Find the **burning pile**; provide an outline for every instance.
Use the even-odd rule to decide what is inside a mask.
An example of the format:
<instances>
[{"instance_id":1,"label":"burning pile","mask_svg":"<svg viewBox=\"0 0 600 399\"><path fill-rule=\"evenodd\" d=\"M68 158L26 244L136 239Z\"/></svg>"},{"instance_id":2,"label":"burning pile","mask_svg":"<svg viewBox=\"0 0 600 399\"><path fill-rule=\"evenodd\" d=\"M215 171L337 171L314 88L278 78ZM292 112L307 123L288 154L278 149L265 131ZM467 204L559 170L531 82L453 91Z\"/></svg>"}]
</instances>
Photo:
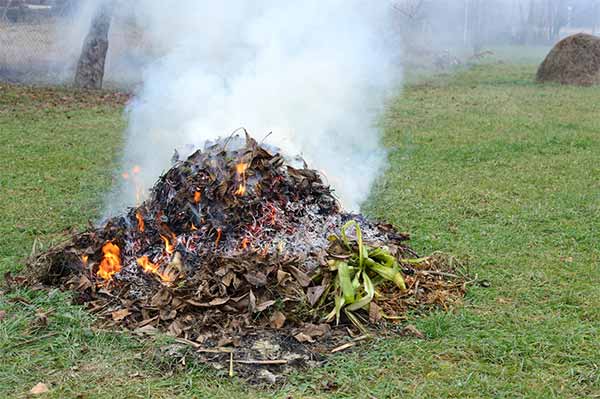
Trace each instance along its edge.
<instances>
[{"instance_id":1,"label":"burning pile","mask_svg":"<svg viewBox=\"0 0 600 399\"><path fill-rule=\"evenodd\" d=\"M146 201L126 214L109 220L105 225L74 236L69 243L39 256L30 262L30 269L43 284L61 286L78 292L77 300L114 323L133 329L165 328L170 334L197 345L216 346L237 342L250 332L270 330L311 343L315 337L331 335L330 324L349 322L364 333L370 324L385 319L401 319L407 310L430 305L445 306L463 295L464 283L452 271L442 257L419 258L403 242L409 238L389 225L372 222L361 216L343 212L319 173L306 167L301 159L287 160L273 149L250 138L234 137L207 145L183 161L175 160L173 167L159 179Z\"/></svg>"}]
</instances>

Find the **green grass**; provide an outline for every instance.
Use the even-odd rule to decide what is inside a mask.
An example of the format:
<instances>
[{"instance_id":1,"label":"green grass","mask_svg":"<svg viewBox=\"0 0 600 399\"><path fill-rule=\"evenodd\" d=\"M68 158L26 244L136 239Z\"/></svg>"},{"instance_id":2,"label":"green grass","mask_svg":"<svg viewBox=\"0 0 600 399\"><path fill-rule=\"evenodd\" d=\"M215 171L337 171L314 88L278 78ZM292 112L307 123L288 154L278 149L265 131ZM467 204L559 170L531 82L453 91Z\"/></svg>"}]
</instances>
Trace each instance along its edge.
<instances>
[{"instance_id":1,"label":"green grass","mask_svg":"<svg viewBox=\"0 0 600 399\"><path fill-rule=\"evenodd\" d=\"M441 249L469 261L471 273L489 281L490 288L472 287L462 307L450 313L439 312L412 320L428 339L389 338L334 357L326 367L295 374L286 386L274 392L249 389L238 382L219 379L200 365L188 363L184 371L162 362L152 353L166 341L142 342L128 334L96 330L89 315L69 303L67 294L23 290L0 297L0 308L7 313L0 325L0 397L22 397L39 381L51 385L50 397L197 397L405 397L600 398L600 89L536 85L532 82L535 66L520 63L482 65L466 71L409 86L393 101L383 122L390 161L389 171L378 183L365 210L367 214L388 220L413 234L413 246L423 254ZM0 217L0 270L17 270L19 259L28 254L35 236L45 241L98 215L114 169L123 127L119 105L89 100L49 106L23 95L24 89L4 86L0 96ZM52 310L47 328L35 324L35 309ZM54 332L55 336L15 347L20 342ZM18 294L30 300L30 305L12 301Z\"/></svg>"}]
</instances>

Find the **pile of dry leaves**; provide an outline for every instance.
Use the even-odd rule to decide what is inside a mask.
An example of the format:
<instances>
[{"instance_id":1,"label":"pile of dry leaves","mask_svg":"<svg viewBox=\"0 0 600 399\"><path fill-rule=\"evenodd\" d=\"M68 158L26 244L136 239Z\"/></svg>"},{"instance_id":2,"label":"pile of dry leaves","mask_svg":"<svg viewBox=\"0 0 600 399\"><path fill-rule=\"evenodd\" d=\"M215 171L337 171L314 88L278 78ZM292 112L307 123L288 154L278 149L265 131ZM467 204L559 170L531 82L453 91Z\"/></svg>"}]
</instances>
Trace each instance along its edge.
<instances>
[{"instance_id":1,"label":"pile of dry leaves","mask_svg":"<svg viewBox=\"0 0 600 399\"><path fill-rule=\"evenodd\" d=\"M77 234L69 242L30 259L28 281L75 291L75 301L84 305L106 323L125 327L141 333L165 331L196 351L202 359L219 365L228 364L227 373L236 372L245 366L267 373L321 359L317 352L345 349L372 333L376 327L404 319L407 311L450 306L464 295L465 283L448 257L438 256L419 258L405 243L408 237L387 224L373 222L359 215L343 212L329 187L324 184L318 172L307 168L302 160L285 158L274 149L246 137L233 136L207 145L182 161L174 160L174 166L159 179L145 202L99 227Z\"/></svg>"}]
</instances>

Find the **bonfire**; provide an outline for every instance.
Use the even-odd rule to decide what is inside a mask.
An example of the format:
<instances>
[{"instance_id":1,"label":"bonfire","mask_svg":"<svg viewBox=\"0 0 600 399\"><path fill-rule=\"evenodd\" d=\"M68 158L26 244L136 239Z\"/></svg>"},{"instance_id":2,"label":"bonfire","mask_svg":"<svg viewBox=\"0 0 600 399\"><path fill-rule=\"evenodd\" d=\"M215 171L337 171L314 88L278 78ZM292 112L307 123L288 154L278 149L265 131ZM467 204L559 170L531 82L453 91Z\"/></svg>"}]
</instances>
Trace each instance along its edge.
<instances>
[{"instance_id":1,"label":"bonfire","mask_svg":"<svg viewBox=\"0 0 600 399\"><path fill-rule=\"evenodd\" d=\"M309 169L300 159L288 160L274 148L256 141L247 135L243 137L234 136L210 143L184 160L177 160L152 188L147 200L123 214L70 238L68 242L32 258L29 263L30 278L47 286L58 286L75 292L75 302L83 304L101 320L143 333L151 333L162 330L202 353L227 353L233 363L236 348L255 347L257 340L276 336L279 343L292 341L306 345L317 342L328 351L349 347L359 340L374 334L377 326L387 326L406 319L408 311L450 306L464 294L465 283L446 256L420 257L405 244L409 237L388 224L371 221L361 215L345 212L317 171ZM276 353L243 353L235 355L237 362L279 366L289 362Z\"/></svg>"}]
</instances>

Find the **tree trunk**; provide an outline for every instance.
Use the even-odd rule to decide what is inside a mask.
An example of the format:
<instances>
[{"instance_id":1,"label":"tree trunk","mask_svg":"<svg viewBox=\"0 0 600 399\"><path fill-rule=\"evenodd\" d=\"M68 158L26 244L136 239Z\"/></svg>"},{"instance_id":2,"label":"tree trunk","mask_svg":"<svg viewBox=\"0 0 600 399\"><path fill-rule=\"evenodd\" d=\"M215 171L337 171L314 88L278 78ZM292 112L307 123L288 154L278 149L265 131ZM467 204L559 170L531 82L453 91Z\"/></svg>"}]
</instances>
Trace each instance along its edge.
<instances>
[{"instance_id":1,"label":"tree trunk","mask_svg":"<svg viewBox=\"0 0 600 399\"><path fill-rule=\"evenodd\" d=\"M108 36L111 20L110 3L104 3L97 11L94 17L89 31L85 39L79 60L75 77L75 86L88 89L101 89L103 81L106 57L109 45Z\"/></svg>"}]
</instances>

